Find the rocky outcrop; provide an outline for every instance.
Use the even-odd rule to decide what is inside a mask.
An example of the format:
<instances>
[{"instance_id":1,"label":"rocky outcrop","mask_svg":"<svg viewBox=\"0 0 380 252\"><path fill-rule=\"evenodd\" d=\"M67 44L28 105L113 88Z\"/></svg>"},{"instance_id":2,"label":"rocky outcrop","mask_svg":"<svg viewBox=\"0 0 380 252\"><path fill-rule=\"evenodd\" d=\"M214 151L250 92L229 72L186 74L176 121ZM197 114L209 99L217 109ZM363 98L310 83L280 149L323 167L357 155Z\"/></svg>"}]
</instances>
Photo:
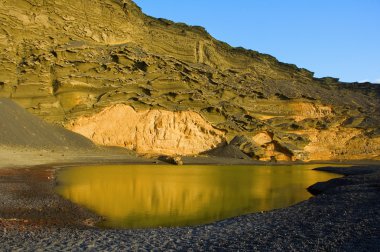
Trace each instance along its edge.
<instances>
[{"instance_id":1,"label":"rocky outcrop","mask_svg":"<svg viewBox=\"0 0 380 252\"><path fill-rule=\"evenodd\" d=\"M307 157L302 157L302 159L313 160L317 160L360 159L379 159L380 147L380 135L374 135L370 137L365 135L365 131L358 129L350 129L338 127L322 130L310 130L306 132L302 132L310 138L310 142L304 149L304 154L307 154Z\"/></svg>"},{"instance_id":2,"label":"rocky outcrop","mask_svg":"<svg viewBox=\"0 0 380 252\"><path fill-rule=\"evenodd\" d=\"M252 158L263 161L293 161L300 160L304 161L319 160L331 160L366 159L379 160L380 146L380 135L373 132L371 136L364 135L366 131L359 129L355 129L339 127L333 127L323 130L312 129L293 132L293 135L281 134L276 135L271 132L261 132L250 138L242 136L236 137L228 144L235 146ZM302 136L306 141L295 143L289 138L294 137L299 138Z\"/></svg>"},{"instance_id":3,"label":"rocky outcrop","mask_svg":"<svg viewBox=\"0 0 380 252\"><path fill-rule=\"evenodd\" d=\"M297 160L296 155L296 151L297 147L293 146L288 146L287 144L275 139L274 135L273 133L264 131L256 134L250 138L242 136L235 137L229 144L239 148L243 152L252 158L257 160L264 161L293 161ZM290 148L293 147L294 149Z\"/></svg>"},{"instance_id":4,"label":"rocky outcrop","mask_svg":"<svg viewBox=\"0 0 380 252\"><path fill-rule=\"evenodd\" d=\"M95 0L91 1L61 0L32 0L0 1L0 97L10 98L34 114L50 122L67 125L71 122L95 116L117 104L130 105L138 114L148 110L153 119L153 113L172 114L179 118L181 113L197 113L216 132L223 132L228 142L238 135L247 139L241 148L253 158L263 160L295 160L371 158L380 155L377 142L380 122L380 86L371 84L341 83L335 78L314 78L312 72L292 65L279 62L272 56L241 48L234 48L213 38L202 28L147 16L130 0ZM137 144L124 144L121 136L112 135L118 140L99 139L103 132L95 132L98 143L115 144L150 152L159 152L160 148L149 150L154 144L147 145L145 149ZM346 141L328 141L330 132L357 133ZM158 143L162 137L150 134L141 143ZM180 153L174 143L171 151L165 146L165 153L185 154L196 152L184 150ZM204 148L213 146L217 143L212 141ZM182 136L187 136L185 132L174 131ZM269 138L262 134L269 134Z\"/></svg>"},{"instance_id":5,"label":"rocky outcrop","mask_svg":"<svg viewBox=\"0 0 380 252\"><path fill-rule=\"evenodd\" d=\"M80 117L70 122L66 127L71 130L87 137L99 145L115 146L119 146L134 150L138 153L143 154L155 155L159 154L174 155L194 155L214 147L224 140L224 132L215 129L209 124L197 113L190 111L186 111L174 112L162 110L149 110L135 111L131 106L120 104L106 108L99 113L88 117Z\"/></svg>"}]
</instances>

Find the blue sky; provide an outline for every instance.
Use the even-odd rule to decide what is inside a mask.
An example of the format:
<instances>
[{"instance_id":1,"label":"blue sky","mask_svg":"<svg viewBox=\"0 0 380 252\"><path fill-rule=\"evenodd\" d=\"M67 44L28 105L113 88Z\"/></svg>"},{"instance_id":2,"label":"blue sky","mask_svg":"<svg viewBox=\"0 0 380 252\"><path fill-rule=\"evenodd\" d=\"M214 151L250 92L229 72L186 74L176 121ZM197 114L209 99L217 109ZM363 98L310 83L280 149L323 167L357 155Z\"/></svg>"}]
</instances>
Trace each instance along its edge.
<instances>
[{"instance_id":1,"label":"blue sky","mask_svg":"<svg viewBox=\"0 0 380 252\"><path fill-rule=\"evenodd\" d=\"M300 67L306 68L314 72L316 77L332 76L348 82L363 81L380 82L380 0L158 0L134 0L146 14L156 17L161 17L178 22L184 22L191 25L201 25L215 38L226 42L233 46L239 46L270 54L281 61L294 64Z\"/></svg>"}]
</instances>

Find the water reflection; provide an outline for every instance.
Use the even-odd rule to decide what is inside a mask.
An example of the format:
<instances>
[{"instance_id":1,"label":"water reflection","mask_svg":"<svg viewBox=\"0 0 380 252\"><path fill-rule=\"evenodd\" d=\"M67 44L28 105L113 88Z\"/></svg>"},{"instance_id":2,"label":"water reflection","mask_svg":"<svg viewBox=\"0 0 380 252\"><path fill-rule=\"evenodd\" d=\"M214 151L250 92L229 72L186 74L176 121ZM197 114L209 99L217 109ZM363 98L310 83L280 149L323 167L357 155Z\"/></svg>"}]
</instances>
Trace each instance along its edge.
<instances>
[{"instance_id":1,"label":"water reflection","mask_svg":"<svg viewBox=\"0 0 380 252\"><path fill-rule=\"evenodd\" d=\"M86 166L64 169L58 175L59 184L57 191L64 197L76 203L83 205L107 218L101 225L108 227L136 228L147 227L193 225L207 223L222 219L247 213L285 207L306 199L311 195L304 189L316 182L327 180L338 176L327 173L314 171L310 169L318 166L237 166L162 166L142 165L114 166Z\"/></svg>"}]
</instances>

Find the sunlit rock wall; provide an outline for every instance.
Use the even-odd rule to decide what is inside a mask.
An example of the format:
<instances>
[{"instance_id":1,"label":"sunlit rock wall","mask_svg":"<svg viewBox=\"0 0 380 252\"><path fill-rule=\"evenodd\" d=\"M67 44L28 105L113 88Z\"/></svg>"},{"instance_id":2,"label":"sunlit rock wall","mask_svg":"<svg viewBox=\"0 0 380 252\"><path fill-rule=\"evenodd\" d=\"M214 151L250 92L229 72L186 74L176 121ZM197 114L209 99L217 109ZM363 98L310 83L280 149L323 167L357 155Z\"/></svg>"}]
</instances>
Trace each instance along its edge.
<instances>
[{"instance_id":1,"label":"sunlit rock wall","mask_svg":"<svg viewBox=\"0 0 380 252\"><path fill-rule=\"evenodd\" d=\"M79 117L68 124L67 127L73 131L83 135L100 145L115 146L120 146L135 150L141 154L193 155L201 152L215 147L224 140L224 134L222 131L215 129L208 123L197 113L190 111L173 112L162 110L149 110L135 111L131 106L119 104L105 109L99 113L88 117Z\"/></svg>"}]
</instances>

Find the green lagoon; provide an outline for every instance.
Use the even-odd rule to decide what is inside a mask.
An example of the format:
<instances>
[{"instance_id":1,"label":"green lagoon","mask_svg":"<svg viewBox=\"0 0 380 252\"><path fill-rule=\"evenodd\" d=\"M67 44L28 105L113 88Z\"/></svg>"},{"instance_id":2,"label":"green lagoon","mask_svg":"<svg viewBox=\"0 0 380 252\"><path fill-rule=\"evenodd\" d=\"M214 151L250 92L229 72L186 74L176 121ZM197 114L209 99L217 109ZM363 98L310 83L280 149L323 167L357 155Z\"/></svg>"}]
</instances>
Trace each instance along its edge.
<instances>
[{"instance_id":1,"label":"green lagoon","mask_svg":"<svg viewBox=\"0 0 380 252\"><path fill-rule=\"evenodd\" d=\"M244 214L286 207L307 199L311 197L306 188L314 183L340 177L334 174L311 170L322 165L263 166L226 166L192 165L179 166L167 165L103 165L101 166L86 166L66 168L59 172L57 192L64 197L93 211L106 219L99 226L110 228L140 228L195 225L208 223Z\"/></svg>"}]
</instances>

